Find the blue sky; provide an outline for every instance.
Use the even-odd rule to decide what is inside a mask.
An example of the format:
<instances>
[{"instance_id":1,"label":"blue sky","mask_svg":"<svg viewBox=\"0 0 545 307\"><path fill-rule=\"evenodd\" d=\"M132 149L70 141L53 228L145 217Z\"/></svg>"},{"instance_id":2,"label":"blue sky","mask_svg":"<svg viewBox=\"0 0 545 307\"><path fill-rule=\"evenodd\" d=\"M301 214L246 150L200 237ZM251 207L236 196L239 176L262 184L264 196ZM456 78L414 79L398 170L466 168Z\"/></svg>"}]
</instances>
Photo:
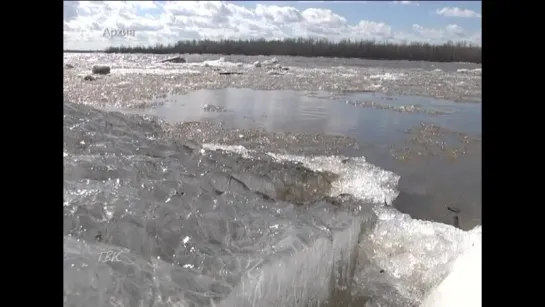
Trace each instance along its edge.
<instances>
[{"instance_id":1,"label":"blue sky","mask_svg":"<svg viewBox=\"0 0 545 307\"><path fill-rule=\"evenodd\" d=\"M464 9L468 9L481 14L482 1L411 1L415 4L397 4L392 1L365 1L361 2L351 1L228 1L249 8L254 8L258 3L263 4L284 6L286 5L294 7L302 11L308 8L319 8L328 9L346 18L349 23L356 23L360 20L367 20L386 23L397 29L410 29L413 23L417 23L428 28L433 28L446 27L447 25L455 23L470 31L481 31L481 18L467 18L447 17L436 14L436 11L446 7L456 7Z\"/></svg>"},{"instance_id":2,"label":"blue sky","mask_svg":"<svg viewBox=\"0 0 545 307\"><path fill-rule=\"evenodd\" d=\"M481 42L481 1L284 1L106 1L65 1L64 6L64 36L65 48L86 49L99 49L115 45L145 45L159 43L170 43L187 39L225 39L250 38L280 39L288 37L324 37L332 40L347 39L373 39L383 41L422 41L432 43L440 43L450 40L463 40L478 44ZM104 36L105 29L126 33L129 29L133 35Z\"/></svg>"}]
</instances>

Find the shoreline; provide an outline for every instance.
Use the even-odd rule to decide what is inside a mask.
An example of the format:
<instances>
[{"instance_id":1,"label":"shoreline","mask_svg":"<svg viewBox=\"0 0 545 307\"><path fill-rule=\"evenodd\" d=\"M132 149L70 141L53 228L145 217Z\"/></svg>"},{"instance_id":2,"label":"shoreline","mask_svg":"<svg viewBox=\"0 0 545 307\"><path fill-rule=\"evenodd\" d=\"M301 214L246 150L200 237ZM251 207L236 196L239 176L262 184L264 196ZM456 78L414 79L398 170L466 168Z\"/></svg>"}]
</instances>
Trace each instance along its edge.
<instances>
[{"instance_id":1,"label":"shoreline","mask_svg":"<svg viewBox=\"0 0 545 307\"><path fill-rule=\"evenodd\" d=\"M482 50L480 46L463 41L454 43L450 42L442 44L432 44L419 42L399 43L358 40L342 40L338 42L331 42L323 39L319 40L308 38L298 38L296 39L272 40L259 39L249 40L229 40L215 41L207 40L179 41L174 44L165 45L161 44L153 46L128 46L110 47L103 51L107 53L118 53L127 54L134 53L157 54L204 54L202 53L247 56L263 55L268 56L293 56L337 58L354 58L372 60L400 60L442 62L446 63L455 62L465 62L482 64Z\"/></svg>"},{"instance_id":2,"label":"shoreline","mask_svg":"<svg viewBox=\"0 0 545 307\"><path fill-rule=\"evenodd\" d=\"M175 52L171 53L137 52L107 52L104 50L63 50L63 53L68 54L83 54L87 53L92 54L116 54L125 55L129 54L142 55L165 56L174 56L179 55L183 56L192 55L200 55L198 56L212 55L220 57L240 56L251 57L249 56L264 57L299 57L311 59L343 60L379 61L390 62L400 62L417 63L421 62L426 63L455 64L466 65L482 65L482 62L453 61L447 61L445 62L429 60L392 59L380 59L366 58L350 57L328 56L316 56L273 54L268 55L260 54L253 55L220 53L206 53L208 52L200 53L179 53Z\"/></svg>"}]
</instances>

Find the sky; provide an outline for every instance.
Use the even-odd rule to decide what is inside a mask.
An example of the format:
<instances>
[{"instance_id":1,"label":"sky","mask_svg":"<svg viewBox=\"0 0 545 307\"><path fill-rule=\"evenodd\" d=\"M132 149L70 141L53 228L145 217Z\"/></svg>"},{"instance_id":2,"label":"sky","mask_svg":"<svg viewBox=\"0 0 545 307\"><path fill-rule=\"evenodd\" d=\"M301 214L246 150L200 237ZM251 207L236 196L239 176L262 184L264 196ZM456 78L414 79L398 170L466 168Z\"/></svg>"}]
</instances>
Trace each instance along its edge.
<instances>
[{"instance_id":1,"label":"sky","mask_svg":"<svg viewBox=\"0 0 545 307\"><path fill-rule=\"evenodd\" d=\"M448 41L466 41L481 45L481 1L259 1L64 1L64 49L79 50L99 50L111 46L170 44L180 40L207 39L250 39L254 38L279 39L294 37L305 37L326 38L335 42L342 39L389 41L395 42L410 41L441 43Z\"/></svg>"}]
</instances>

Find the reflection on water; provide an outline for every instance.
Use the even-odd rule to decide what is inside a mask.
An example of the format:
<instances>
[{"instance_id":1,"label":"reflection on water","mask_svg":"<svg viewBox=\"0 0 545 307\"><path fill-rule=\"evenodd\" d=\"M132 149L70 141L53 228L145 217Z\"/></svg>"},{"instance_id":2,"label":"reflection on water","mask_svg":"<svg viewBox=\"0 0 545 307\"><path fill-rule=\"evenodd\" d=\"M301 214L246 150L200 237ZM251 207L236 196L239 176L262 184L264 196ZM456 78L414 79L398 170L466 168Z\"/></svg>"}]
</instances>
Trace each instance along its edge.
<instances>
[{"instance_id":1,"label":"reflection on water","mask_svg":"<svg viewBox=\"0 0 545 307\"><path fill-rule=\"evenodd\" d=\"M260 127L265 128L271 132L318 133L350 136L363 143L388 144L401 140L405 137L401 132L414 126L423 121L440 125L447 129L464 133L481 134L480 104L464 104L419 97L402 96L393 98L373 93L351 93L346 95L333 97L323 92L318 96L314 93L303 93L285 90L271 91L258 91L246 89L222 89L220 90L201 90L182 95L171 97L171 101L159 107L142 111L145 113L158 116L170 122L195 121L206 119L217 119L223 121L229 127L246 129ZM355 106L346 103L347 100L354 101L373 101L382 106L415 106L425 110L441 111L446 114L436 115L415 112L411 113L367 107ZM209 112L205 110L204 105L212 105L224 108L227 112Z\"/></svg>"}]
</instances>

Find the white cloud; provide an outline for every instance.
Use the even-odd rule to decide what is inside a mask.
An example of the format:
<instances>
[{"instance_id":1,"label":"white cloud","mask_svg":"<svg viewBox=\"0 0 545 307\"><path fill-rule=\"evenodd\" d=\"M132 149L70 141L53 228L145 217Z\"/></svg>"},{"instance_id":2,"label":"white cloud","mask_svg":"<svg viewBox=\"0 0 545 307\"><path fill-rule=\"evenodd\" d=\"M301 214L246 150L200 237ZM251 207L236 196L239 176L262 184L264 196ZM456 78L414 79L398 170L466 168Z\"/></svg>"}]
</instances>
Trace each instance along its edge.
<instances>
[{"instance_id":1,"label":"white cloud","mask_svg":"<svg viewBox=\"0 0 545 307\"><path fill-rule=\"evenodd\" d=\"M467 36L463 28L459 26L454 24L451 24L447 26L446 29L447 32L458 36L465 37Z\"/></svg>"},{"instance_id":2,"label":"white cloud","mask_svg":"<svg viewBox=\"0 0 545 307\"><path fill-rule=\"evenodd\" d=\"M471 10L467 9L463 9L456 7L444 7L444 8L436 10L436 14L448 17L453 17L472 18L481 18L481 14Z\"/></svg>"},{"instance_id":3,"label":"white cloud","mask_svg":"<svg viewBox=\"0 0 545 307\"><path fill-rule=\"evenodd\" d=\"M394 4L411 5L419 6L419 3L415 1L393 1Z\"/></svg>"},{"instance_id":4,"label":"white cloud","mask_svg":"<svg viewBox=\"0 0 545 307\"><path fill-rule=\"evenodd\" d=\"M346 3L350 4L359 3L366 3L369 1L297 1L295 2L302 3Z\"/></svg>"},{"instance_id":5,"label":"white cloud","mask_svg":"<svg viewBox=\"0 0 545 307\"><path fill-rule=\"evenodd\" d=\"M422 26L418 24L412 24L412 29L419 35L428 39L428 41L437 41L442 39L445 33L446 32L442 29L428 28Z\"/></svg>"},{"instance_id":6,"label":"white cloud","mask_svg":"<svg viewBox=\"0 0 545 307\"><path fill-rule=\"evenodd\" d=\"M380 23L369 21L361 20L357 25L350 27L351 31L351 39L366 39L389 40L393 40L394 38L393 32L391 26L387 25L384 23Z\"/></svg>"},{"instance_id":7,"label":"white cloud","mask_svg":"<svg viewBox=\"0 0 545 307\"><path fill-rule=\"evenodd\" d=\"M427 29L417 25L407 32L395 32L390 25L380 21L362 20L355 23L348 22L346 18L327 9L317 8L297 9L286 3L286 6L259 4L252 9L232 3L213 1L181 1L177 2L129 1L90 1L68 2L64 3L64 45L66 49L102 49L109 46L130 45L152 45L158 43L168 44L187 39L238 39L255 38L278 39L293 37L321 37L333 40L348 39L369 39L397 41L405 40L414 41L443 42L447 40L469 39L480 42L480 33L468 34L456 25L451 25L443 29ZM134 35L122 35L108 38L103 35L106 30L131 30Z\"/></svg>"},{"instance_id":8,"label":"white cloud","mask_svg":"<svg viewBox=\"0 0 545 307\"><path fill-rule=\"evenodd\" d=\"M473 33L469 33L462 28L461 26L454 24L447 25L445 28L427 28L422 26L418 24L412 24L412 30L420 37L425 37L428 39L426 41L431 43L450 40L455 41L467 41L476 44L481 45L481 31Z\"/></svg>"}]
</instances>

